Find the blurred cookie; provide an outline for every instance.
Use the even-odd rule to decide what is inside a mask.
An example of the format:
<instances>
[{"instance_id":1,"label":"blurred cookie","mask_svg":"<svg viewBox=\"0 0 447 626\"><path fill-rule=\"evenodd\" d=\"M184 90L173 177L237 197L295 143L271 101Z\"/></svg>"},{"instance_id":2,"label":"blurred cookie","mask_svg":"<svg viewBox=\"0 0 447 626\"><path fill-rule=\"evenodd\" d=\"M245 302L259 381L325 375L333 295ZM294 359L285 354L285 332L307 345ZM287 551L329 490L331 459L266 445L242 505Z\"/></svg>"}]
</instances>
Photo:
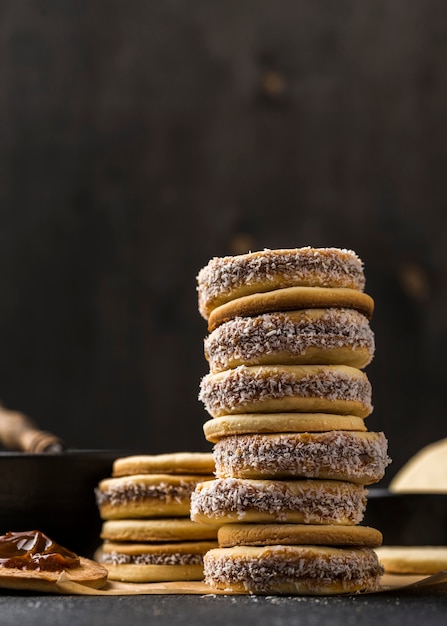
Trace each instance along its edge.
<instances>
[{"instance_id":1,"label":"blurred cookie","mask_svg":"<svg viewBox=\"0 0 447 626\"><path fill-rule=\"evenodd\" d=\"M203 475L144 474L107 478L101 481L95 491L97 504L102 519L122 519L152 517L166 517L189 516L190 498L197 484L205 479Z\"/></svg>"},{"instance_id":2,"label":"blurred cookie","mask_svg":"<svg viewBox=\"0 0 447 626\"><path fill-rule=\"evenodd\" d=\"M278 412L317 412L354 415L365 418L372 412L371 395L371 385L365 373L356 368L340 365L265 365L263 366L242 366L216 374L208 373L201 379L199 397L209 414L214 417L231 414L257 412L261 413Z\"/></svg>"},{"instance_id":3,"label":"blurred cookie","mask_svg":"<svg viewBox=\"0 0 447 626\"><path fill-rule=\"evenodd\" d=\"M171 474L212 475L214 471L214 463L212 453L184 452L171 453L151 455L137 455L119 458L115 460L113 465L112 476L117 477L139 474Z\"/></svg>"},{"instance_id":4,"label":"blurred cookie","mask_svg":"<svg viewBox=\"0 0 447 626\"><path fill-rule=\"evenodd\" d=\"M202 542L191 541L155 544L149 543L139 543L113 542L105 541L95 556L100 564L107 568L109 579L119 581L141 583L169 581L203 580L203 557L206 552L218 546L216 541Z\"/></svg>"},{"instance_id":5,"label":"blurred cookie","mask_svg":"<svg viewBox=\"0 0 447 626\"><path fill-rule=\"evenodd\" d=\"M376 549L378 557L384 568L387 573L398 574L431 575L443 570L447 570L447 546L390 546L386 545Z\"/></svg>"},{"instance_id":6,"label":"blurred cookie","mask_svg":"<svg viewBox=\"0 0 447 626\"><path fill-rule=\"evenodd\" d=\"M405 492L410 493L447 493L447 438L426 445L410 459L399 471L394 477L390 483L389 487L390 491L401 493Z\"/></svg>"},{"instance_id":7,"label":"blurred cookie","mask_svg":"<svg viewBox=\"0 0 447 626\"><path fill-rule=\"evenodd\" d=\"M133 541L138 542L169 542L192 541L215 540L217 536L217 529L209 524L202 524L191 521L188 517L178 518L131 519L108 520L103 523L101 533L101 539L117 542Z\"/></svg>"}]
</instances>

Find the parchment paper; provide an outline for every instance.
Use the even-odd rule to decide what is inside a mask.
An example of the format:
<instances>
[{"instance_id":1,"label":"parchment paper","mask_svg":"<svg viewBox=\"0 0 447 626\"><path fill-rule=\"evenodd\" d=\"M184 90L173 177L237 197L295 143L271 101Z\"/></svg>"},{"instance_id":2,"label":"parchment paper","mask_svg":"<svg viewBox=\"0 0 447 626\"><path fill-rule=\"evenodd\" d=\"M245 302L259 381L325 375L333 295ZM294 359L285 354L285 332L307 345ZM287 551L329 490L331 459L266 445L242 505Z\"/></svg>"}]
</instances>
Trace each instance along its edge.
<instances>
[{"instance_id":1,"label":"parchment paper","mask_svg":"<svg viewBox=\"0 0 447 626\"><path fill-rule=\"evenodd\" d=\"M230 591L217 590L200 581L178 581L158 583L126 583L114 581L108 581L106 586L102 589L96 590L77 583L71 582L63 572L56 583L57 592L61 594L82 595L189 595L247 595ZM422 586L426 591L430 588L437 589L442 585L447 591L447 570L429 576L395 575L387 574L383 576L380 590L373 593L380 593L404 589L418 591Z\"/></svg>"}]
</instances>

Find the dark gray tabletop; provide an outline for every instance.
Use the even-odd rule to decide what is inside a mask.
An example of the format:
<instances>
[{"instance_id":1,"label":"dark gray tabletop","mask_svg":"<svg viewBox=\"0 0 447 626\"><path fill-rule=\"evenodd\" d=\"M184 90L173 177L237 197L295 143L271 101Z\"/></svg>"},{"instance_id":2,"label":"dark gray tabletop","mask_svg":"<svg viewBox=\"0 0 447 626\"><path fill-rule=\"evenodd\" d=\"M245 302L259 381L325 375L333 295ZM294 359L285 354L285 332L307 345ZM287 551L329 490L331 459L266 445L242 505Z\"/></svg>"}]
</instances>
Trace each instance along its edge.
<instances>
[{"instance_id":1,"label":"dark gray tabletop","mask_svg":"<svg viewBox=\"0 0 447 626\"><path fill-rule=\"evenodd\" d=\"M112 626L166 625L211 626L235 625L240 626L280 626L292 624L303 626L418 626L447 626L447 587L432 591L423 590L410 594L401 590L371 595L322 597L238 596L147 595L137 596L61 596L33 595L24 593L4 592L0 595L0 622L2 626L52 626L65 624L85 626L106 624Z\"/></svg>"}]
</instances>

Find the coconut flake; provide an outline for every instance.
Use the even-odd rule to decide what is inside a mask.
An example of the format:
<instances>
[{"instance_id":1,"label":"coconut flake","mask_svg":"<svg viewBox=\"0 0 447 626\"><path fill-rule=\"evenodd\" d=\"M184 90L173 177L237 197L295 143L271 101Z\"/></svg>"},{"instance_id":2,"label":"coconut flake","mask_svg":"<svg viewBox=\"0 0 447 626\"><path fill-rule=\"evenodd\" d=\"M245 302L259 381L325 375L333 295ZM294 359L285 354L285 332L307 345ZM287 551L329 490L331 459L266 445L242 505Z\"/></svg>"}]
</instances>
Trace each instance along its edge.
<instances>
[{"instance_id":1,"label":"coconut flake","mask_svg":"<svg viewBox=\"0 0 447 626\"><path fill-rule=\"evenodd\" d=\"M329 431L321 433L304 433L265 435L259 434L237 435L226 436L214 445L213 452L216 468L216 477L244 477L247 472L255 472L262 476L286 475L295 477L344 479L365 484L376 482L382 478L386 467L391 461L387 453L387 440L384 433L373 433L369 436L359 436L346 431Z\"/></svg>"},{"instance_id":2,"label":"coconut flake","mask_svg":"<svg viewBox=\"0 0 447 626\"><path fill-rule=\"evenodd\" d=\"M173 553L162 553L142 554L130 555L113 551L111 552L103 552L100 557L100 562L105 564L116 565L126 565L130 564L147 565L201 565L203 562L203 554Z\"/></svg>"},{"instance_id":3,"label":"coconut flake","mask_svg":"<svg viewBox=\"0 0 447 626\"><path fill-rule=\"evenodd\" d=\"M375 347L374 334L366 317L357 311L350 309L329 308L319 317L303 313L299 320L294 320L286 313L269 313L253 317L237 317L216 328L204 341L205 356L209 362L211 370L215 372L227 369L231 361L239 361L247 364L252 363L265 356L287 352L292 355L303 355L310 348L330 349L345 348L353 350L366 348L373 359Z\"/></svg>"},{"instance_id":4,"label":"coconut flake","mask_svg":"<svg viewBox=\"0 0 447 626\"><path fill-rule=\"evenodd\" d=\"M101 506L105 504L116 505L120 505L127 502L138 501L149 499L157 499L166 502L181 502L190 497L197 483L191 481L185 482L181 481L179 485L173 485L165 482L161 482L156 485L150 485L142 483L126 482L116 486L111 487L105 490L95 489L95 493L97 505Z\"/></svg>"},{"instance_id":5,"label":"coconut flake","mask_svg":"<svg viewBox=\"0 0 447 626\"><path fill-rule=\"evenodd\" d=\"M216 520L227 515L235 515L242 522L248 510L270 515L272 520L287 521L287 513L298 512L303 514L305 523L348 523L357 524L362 520L366 503L366 490L361 486L346 482L340 483L334 482L329 486L328 481L296 481L293 489L284 481L266 480L254 481L232 478L220 478L198 485L191 496L191 520L201 515Z\"/></svg>"},{"instance_id":6,"label":"coconut flake","mask_svg":"<svg viewBox=\"0 0 447 626\"><path fill-rule=\"evenodd\" d=\"M360 402L366 406L368 410L372 410L371 400L372 392L371 385L366 376L355 377L343 371L328 368L299 377L292 371L282 370L262 370L262 368L252 369L243 365L232 370L228 370L221 376L210 373L203 377L200 384L199 398L204 404L208 412L213 415L224 414L253 403L261 403L266 400L284 398L290 396L323 398L330 400L343 400Z\"/></svg>"},{"instance_id":7,"label":"coconut flake","mask_svg":"<svg viewBox=\"0 0 447 626\"><path fill-rule=\"evenodd\" d=\"M332 248L312 248L308 246L295 249L271 250L235 256L217 257L212 258L207 265L200 270L197 276L197 289L199 297L199 311L206 317L215 300L223 297L227 300L231 299L232 293L243 287L246 292L254 293L262 286L262 291L267 291L280 281L281 287L300 285L327 287L343 287L363 290L365 286L365 279L362 260L351 250Z\"/></svg>"},{"instance_id":8,"label":"coconut flake","mask_svg":"<svg viewBox=\"0 0 447 626\"><path fill-rule=\"evenodd\" d=\"M270 549L267 555L243 556L233 556L230 551L209 551L204 558L204 577L207 584L218 587L242 584L247 591L267 593L281 588L281 585L290 584L296 585L298 589L304 587L315 593L323 592L332 584L341 585L342 589L349 590L375 591L379 589L381 576L385 572L373 550L364 548L337 550L336 552L320 556L313 551L302 547L293 549L282 547L276 550Z\"/></svg>"}]
</instances>

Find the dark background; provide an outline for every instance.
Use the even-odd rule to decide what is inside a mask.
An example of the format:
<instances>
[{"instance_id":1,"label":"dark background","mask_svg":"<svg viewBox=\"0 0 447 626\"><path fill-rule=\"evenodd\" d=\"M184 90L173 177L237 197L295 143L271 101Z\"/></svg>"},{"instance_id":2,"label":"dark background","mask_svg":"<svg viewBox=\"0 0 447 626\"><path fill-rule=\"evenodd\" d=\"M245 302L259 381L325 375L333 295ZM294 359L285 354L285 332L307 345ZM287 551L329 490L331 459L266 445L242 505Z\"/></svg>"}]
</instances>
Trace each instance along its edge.
<instances>
[{"instance_id":1,"label":"dark background","mask_svg":"<svg viewBox=\"0 0 447 626\"><path fill-rule=\"evenodd\" d=\"M207 325L197 311L196 274L211 257L271 247L337 246L355 249L366 265L367 292L375 298L376 357L366 371L373 385L374 412L367 421L369 429L386 432L394 462L387 471L387 480L421 445L446 436L445 373L447 300L446 273L447 5L441 0L274 0L109 0L103 3L78 0L3 0L0 6L0 397L6 406L26 412L44 428L58 432L72 448L114 448L152 452L210 449L201 428L208 417L197 398L200 378L207 370L202 344Z\"/></svg>"}]
</instances>

